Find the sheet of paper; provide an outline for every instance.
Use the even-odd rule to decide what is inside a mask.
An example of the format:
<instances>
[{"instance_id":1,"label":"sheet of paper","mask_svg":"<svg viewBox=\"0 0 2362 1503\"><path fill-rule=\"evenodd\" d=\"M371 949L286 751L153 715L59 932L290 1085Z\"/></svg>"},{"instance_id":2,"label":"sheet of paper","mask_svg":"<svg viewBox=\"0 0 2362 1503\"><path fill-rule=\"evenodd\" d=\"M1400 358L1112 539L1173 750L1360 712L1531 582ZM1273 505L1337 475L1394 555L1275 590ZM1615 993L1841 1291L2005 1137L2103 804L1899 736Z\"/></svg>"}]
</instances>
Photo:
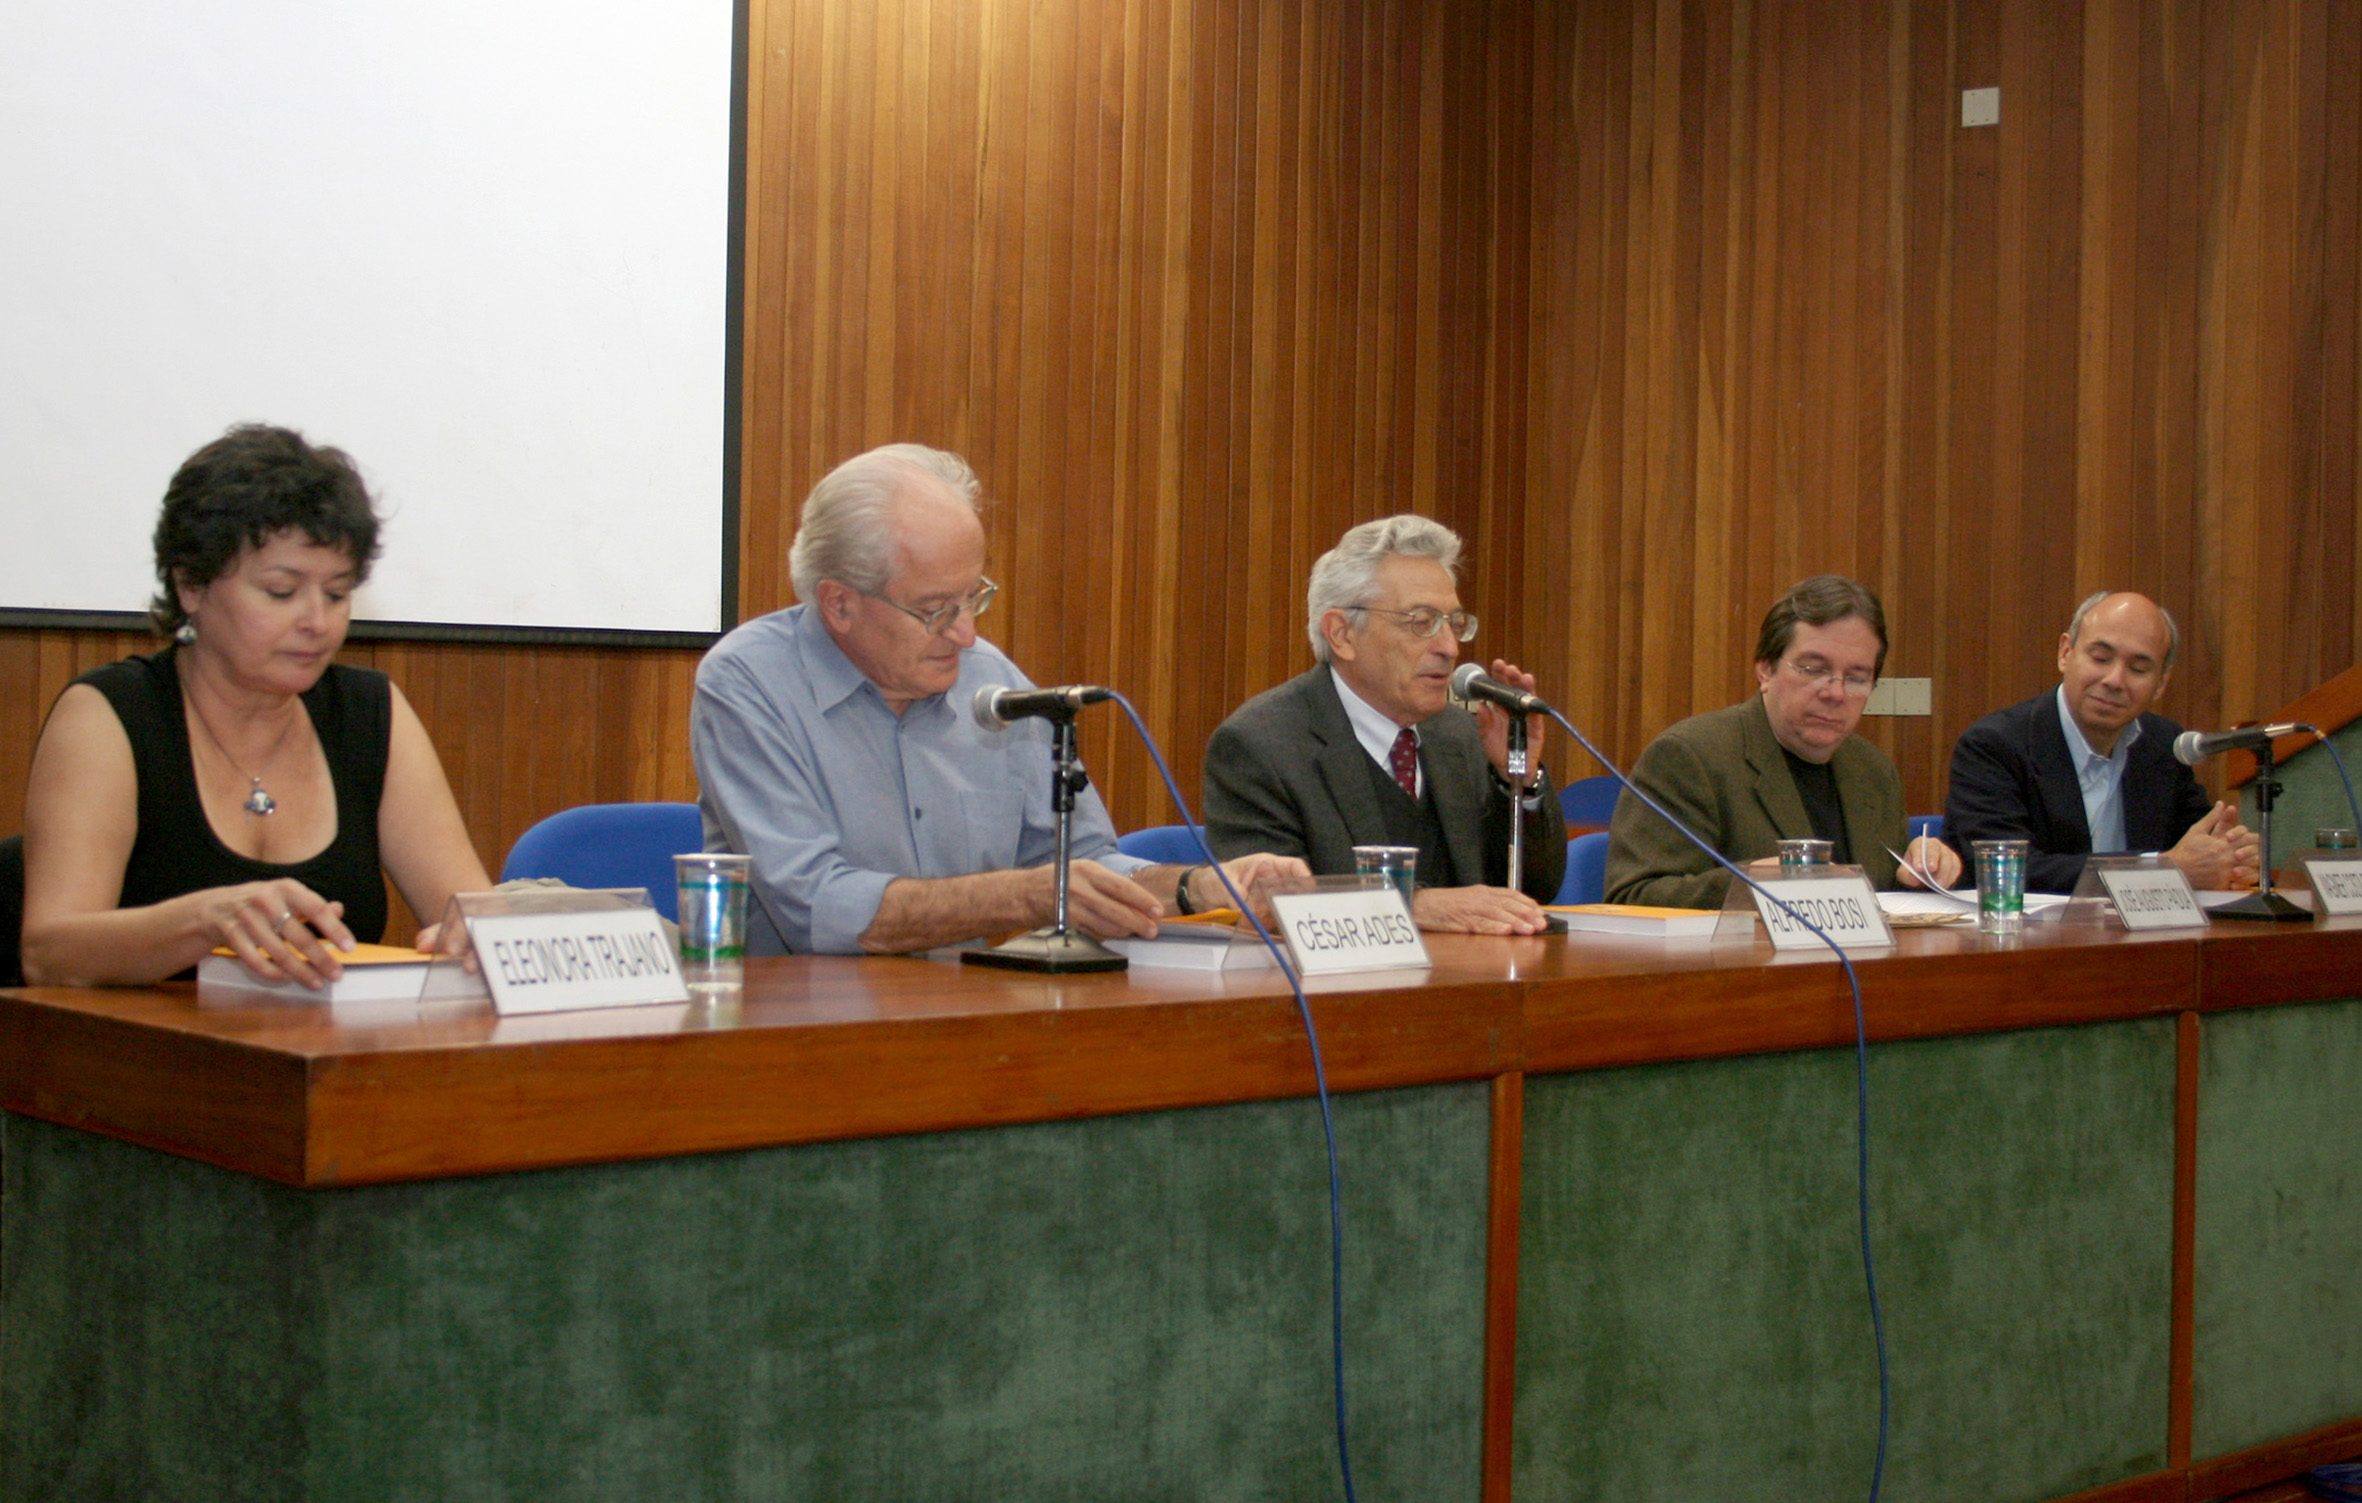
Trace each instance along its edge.
<instances>
[{"instance_id":1,"label":"sheet of paper","mask_svg":"<svg viewBox=\"0 0 2362 1503\"><path fill-rule=\"evenodd\" d=\"M1881 909L1891 917L1919 915L1950 915L1975 912L1977 901L1976 889L1970 889L1948 892L1934 892L1912 889L1879 892L1878 899Z\"/></svg>"}]
</instances>

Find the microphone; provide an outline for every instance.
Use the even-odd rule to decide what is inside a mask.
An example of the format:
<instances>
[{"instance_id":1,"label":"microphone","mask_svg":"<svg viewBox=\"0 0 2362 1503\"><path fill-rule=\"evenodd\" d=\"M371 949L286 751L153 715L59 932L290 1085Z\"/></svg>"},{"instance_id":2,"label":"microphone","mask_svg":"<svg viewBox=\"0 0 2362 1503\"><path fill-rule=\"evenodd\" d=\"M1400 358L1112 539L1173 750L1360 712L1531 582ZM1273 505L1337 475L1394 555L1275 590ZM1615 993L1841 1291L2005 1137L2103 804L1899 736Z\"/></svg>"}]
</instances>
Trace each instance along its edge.
<instances>
[{"instance_id":1,"label":"microphone","mask_svg":"<svg viewBox=\"0 0 2362 1503\"><path fill-rule=\"evenodd\" d=\"M1541 697L1506 684L1490 676L1477 663L1466 663L1455 669L1451 679L1452 692L1461 700L1483 700L1519 714L1551 713L1549 707Z\"/></svg>"},{"instance_id":2,"label":"microphone","mask_svg":"<svg viewBox=\"0 0 2362 1503\"><path fill-rule=\"evenodd\" d=\"M1083 684L1023 690L992 686L980 687L971 703L974 717L980 726L989 730L1001 729L1022 718L1037 716L1053 718L1069 717L1087 705L1115 698L1115 689Z\"/></svg>"},{"instance_id":3,"label":"microphone","mask_svg":"<svg viewBox=\"0 0 2362 1503\"><path fill-rule=\"evenodd\" d=\"M2174 755L2182 763L2193 766L2210 757L2233 750L2257 750L2284 736L2301 731L2314 731L2313 727L2300 723L2276 723L2209 733L2186 731L2177 736L2173 744Z\"/></svg>"}]
</instances>

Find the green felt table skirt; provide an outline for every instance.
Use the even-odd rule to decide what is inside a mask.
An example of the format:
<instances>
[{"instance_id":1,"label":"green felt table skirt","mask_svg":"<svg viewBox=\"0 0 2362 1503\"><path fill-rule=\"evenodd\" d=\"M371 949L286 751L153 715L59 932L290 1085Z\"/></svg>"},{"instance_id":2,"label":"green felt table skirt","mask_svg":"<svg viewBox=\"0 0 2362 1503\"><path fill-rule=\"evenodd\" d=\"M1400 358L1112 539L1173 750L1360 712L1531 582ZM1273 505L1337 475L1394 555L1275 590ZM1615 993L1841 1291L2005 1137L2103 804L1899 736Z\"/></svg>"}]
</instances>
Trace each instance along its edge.
<instances>
[{"instance_id":1,"label":"green felt table skirt","mask_svg":"<svg viewBox=\"0 0 2362 1503\"><path fill-rule=\"evenodd\" d=\"M0 1123L8 1179L0 1254L0 1499L1318 1499L1339 1497L1330 1401L1328 1208L1317 1106L1291 1101L361 1189L299 1191L19 1116ZM1857 1239L1853 1053L1830 1050L1532 1078L1524 1084L1512 1453L1519 1500L1866 1496L1879 1396ZM1871 1050L1873 1232L1893 1372L1885 1497L1895 1503L2053 1498L2165 1467L2173 1239L2175 1022L2159 1019L1879 1046ZM2362 1002L2207 1015L2201 1048L2193 1443L2200 1459L2362 1414ZM1352 1450L1363 1499L1477 1499L1483 1441L1490 1089L1481 1081L1340 1098Z\"/></svg>"}]
</instances>

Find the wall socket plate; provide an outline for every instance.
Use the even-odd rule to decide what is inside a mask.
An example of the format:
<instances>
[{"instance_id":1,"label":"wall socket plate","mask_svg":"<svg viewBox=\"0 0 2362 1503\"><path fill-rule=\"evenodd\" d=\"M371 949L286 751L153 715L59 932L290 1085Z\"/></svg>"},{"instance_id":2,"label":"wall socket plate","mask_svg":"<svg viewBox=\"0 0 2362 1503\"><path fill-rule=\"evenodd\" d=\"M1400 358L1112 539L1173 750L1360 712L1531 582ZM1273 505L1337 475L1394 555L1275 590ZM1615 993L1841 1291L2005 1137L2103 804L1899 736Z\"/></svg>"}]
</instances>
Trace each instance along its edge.
<instances>
[{"instance_id":1,"label":"wall socket plate","mask_svg":"<svg viewBox=\"0 0 2362 1503\"><path fill-rule=\"evenodd\" d=\"M1885 677L1879 680L1865 705L1864 714L1882 716L1932 716L1932 678Z\"/></svg>"},{"instance_id":2,"label":"wall socket plate","mask_svg":"<svg viewBox=\"0 0 2362 1503\"><path fill-rule=\"evenodd\" d=\"M1965 128L1996 126L2000 118L2000 91L1997 86L1963 90L1961 97L1961 125Z\"/></svg>"}]
</instances>

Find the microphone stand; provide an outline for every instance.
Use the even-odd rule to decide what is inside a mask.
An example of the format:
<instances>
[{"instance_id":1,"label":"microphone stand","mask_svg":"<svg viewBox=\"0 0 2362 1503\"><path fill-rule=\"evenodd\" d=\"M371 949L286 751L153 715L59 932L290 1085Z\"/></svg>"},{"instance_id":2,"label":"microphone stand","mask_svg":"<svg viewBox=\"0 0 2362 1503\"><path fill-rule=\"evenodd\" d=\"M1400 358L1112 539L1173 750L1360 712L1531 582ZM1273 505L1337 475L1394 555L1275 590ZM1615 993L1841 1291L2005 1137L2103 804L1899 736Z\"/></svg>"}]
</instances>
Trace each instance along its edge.
<instances>
[{"instance_id":1,"label":"microphone stand","mask_svg":"<svg viewBox=\"0 0 2362 1503\"><path fill-rule=\"evenodd\" d=\"M1506 886L1511 891L1523 891L1524 868L1526 780L1530 775L1528 715L1507 710L1509 717L1507 733L1507 760L1511 809L1511 829ZM1558 934L1567 932L1566 921L1562 915L1545 914L1545 933Z\"/></svg>"},{"instance_id":2,"label":"microphone stand","mask_svg":"<svg viewBox=\"0 0 2362 1503\"><path fill-rule=\"evenodd\" d=\"M989 949L961 951L962 963L1046 973L1079 973L1124 970L1128 965L1127 958L1108 949L1095 938L1069 929L1068 906L1072 819L1077 793L1088 784L1088 775L1081 766L1075 745L1074 708L1046 714L1053 727L1053 807L1056 815L1054 920L1050 926L1024 934Z\"/></svg>"},{"instance_id":3,"label":"microphone stand","mask_svg":"<svg viewBox=\"0 0 2362 1503\"><path fill-rule=\"evenodd\" d=\"M2283 787L2275 776L2273 748L2269 740L2254 751L2260 767L2255 786L2260 829L2259 889L2230 904L2211 910L2214 918L2276 922L2309 922L2313 915L2273 890L2272 851L2272 819L2274 800Z\"/></svg>"},{"instance_id":4,"label":"microphone stand","mask_svg":"<svg viewBox=\"0 0 2362 1503\"><path fill-rule=\"evenodd\" d=\"M1525 784L1530 772L1528 749L1528 727L1526 714L1510 712L1507 733L1507 760L1512 808L1510 843L1506 886L1513 891L1522 891L1524 860L1524 810Z\"/></svg>"}]
</instances>

